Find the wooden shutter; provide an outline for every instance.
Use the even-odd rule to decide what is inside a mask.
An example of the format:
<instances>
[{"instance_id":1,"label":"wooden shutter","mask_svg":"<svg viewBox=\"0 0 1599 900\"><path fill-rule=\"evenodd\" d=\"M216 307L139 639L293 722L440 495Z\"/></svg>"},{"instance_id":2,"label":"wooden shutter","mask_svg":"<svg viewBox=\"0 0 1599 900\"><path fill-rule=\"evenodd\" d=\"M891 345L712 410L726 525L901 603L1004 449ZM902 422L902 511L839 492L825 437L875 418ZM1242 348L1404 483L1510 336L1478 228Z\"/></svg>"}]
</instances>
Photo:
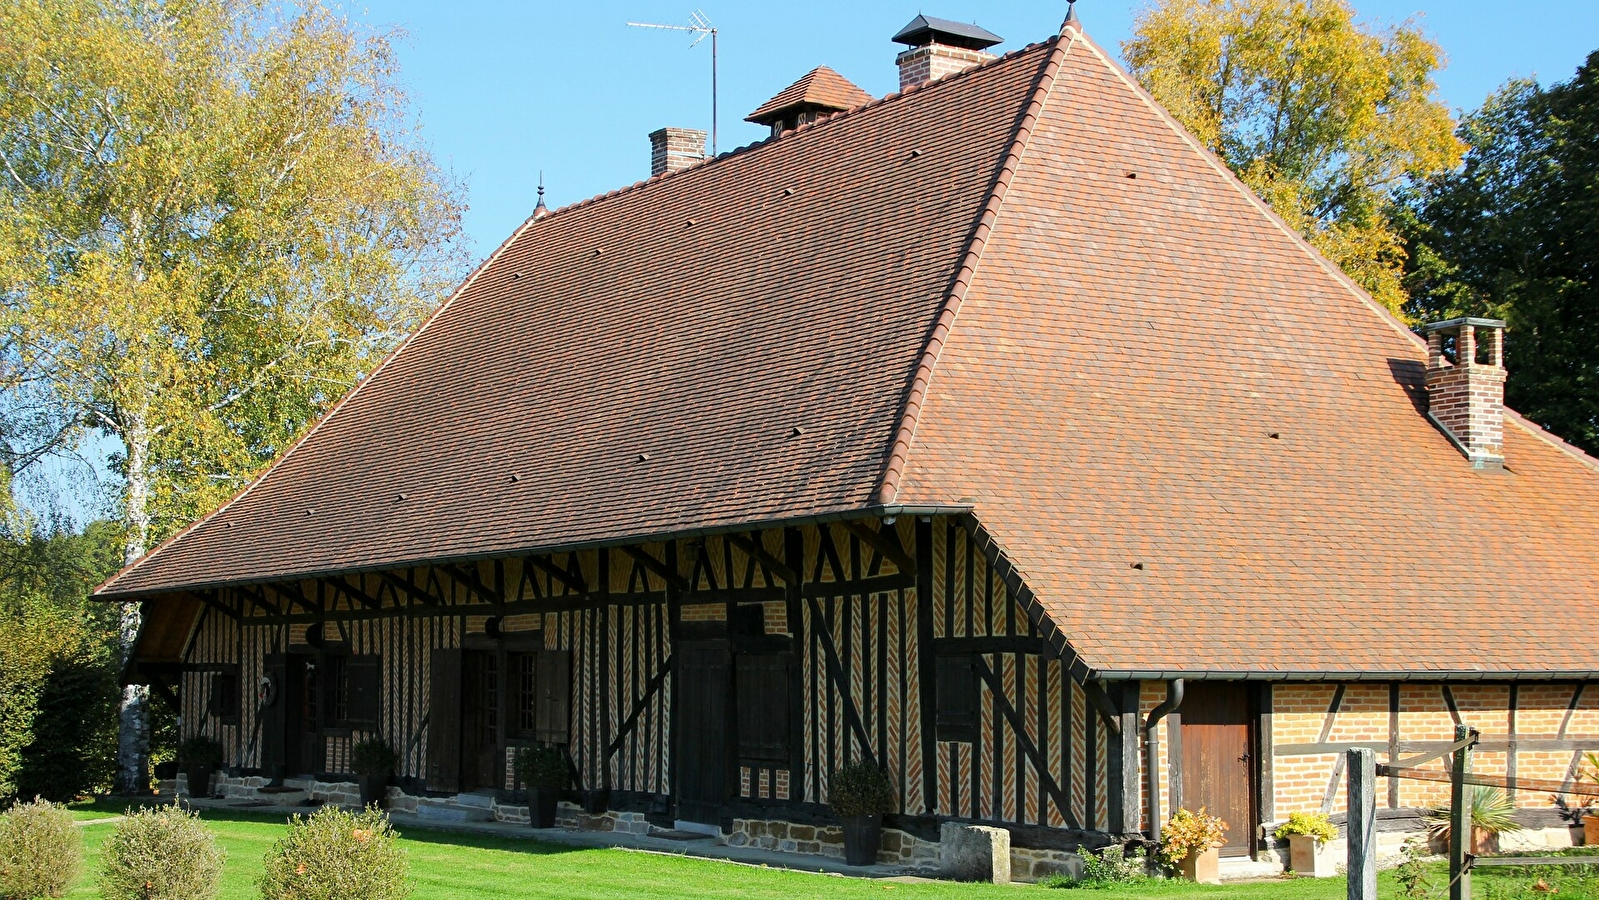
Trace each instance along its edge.
<instances>
[{"instance_id":1,"label":"wooden shutter","mask_svg":"<svg viewBox=\"0 0 1599 900\"><path fill-rule=\"evenodd\" d=\"M977 728L977 693L976 676L972 658L967 655L937 657L936 707L937 740L969 742L975 739Z\"/></svg>"},{"instance_id":2,"label":"wooden shutter","mask_svg":"<svg viewBox=\"0 0 1599 900\"><path fill-rule=\"evenodd\" d=\"M786 765L790 762L790 704L789 692L790 668L788 654L741 654L736 657L736 673L738 752L739 760L755 763Z\"/></svg>"},{"instance_id":3,"label":"wooden shutter","mask_svg":"<svg viewBox=\"0 0 1599 900\"><path fill-rule=\"evenodd\" d=\"M434 649L430 662L429 724L426 781L428 790L450 792L459 791L461 765L462 653L459 649Z\"/></svg>"},{"instance_id":4,"label":"wooden shutter","mask_svg":"<svg viewBox=\"0 0 1599 900\"><path fill-rule=\"evenodd\" d=\"M547 651L539 651L536 679L536 688L538 695L535 738L542 742L563 744L569 742L570 670L570 653L565 651Z\"/></svg>"},{"instance_id":5,"label":"wooden shutter","mask_svg":"<svg viewBox=\"0 0 1599 900\"><path fill-rule=\"evenodd\" d=\"M287 760L287 716L286 711L293 695L288 686L288 660L284 654L266 654L264 661L264 678L269 679L270 689L257 685L258 720L261 738L261 769L267 777L275 779L282 776ZM270 703L261 706L262 690L270 691Z\"/></svg>"},{"instance_id":6,"label":"wooden shutter","mask_svg":"<svg viewBox=\"0 0 1599 900\"><path fill-rule=\"evenodd\" d=\"M207 714L221 720L223 724L238 724L240 705L238 675L236 671L225 671L211 674L209 681L209 693L207 705Z\"/></svg>"},{"instance_id":7,"label":"wooden shutter","mask_svg":"<svg viewBox=\"0 0 1599 900\"><path fill-rule=\"evenodd\" d=\"M346 724L353 728L373 729L377 726L380 714L381 696L381 658L377 656L355 656L347 660L345 674L348 694L346 700Z\"/></svg>"}]
</instances>

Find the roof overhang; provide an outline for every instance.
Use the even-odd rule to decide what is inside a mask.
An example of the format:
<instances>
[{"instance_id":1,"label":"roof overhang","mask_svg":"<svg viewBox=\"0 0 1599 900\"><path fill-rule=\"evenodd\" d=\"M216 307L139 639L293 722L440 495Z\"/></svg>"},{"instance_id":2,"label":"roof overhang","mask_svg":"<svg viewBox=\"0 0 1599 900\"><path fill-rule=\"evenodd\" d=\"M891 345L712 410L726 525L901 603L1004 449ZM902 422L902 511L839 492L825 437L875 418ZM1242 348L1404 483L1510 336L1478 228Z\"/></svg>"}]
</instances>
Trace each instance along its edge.
<instances>
[{"instance_id":1,"label":"roof overhang","mask_svg":"<svg viewBox=\"0 0 1599 900\"><path fill-rule=\"evenodd\" d=\"M962 515L972 513L972 504L886 504L841 511L772 519L722 523L717 525L636 533L609 538L534 545L505 550L472 554L445 554L423 558L399 559L369 565L286 572L278 575L240 578L219 578L140 591L116 592L96 591L89 599L104 602L131 602L184 593L229 587L298 581L407 568L416 566L451 564L510 558L519 556L623 546L825 522L906 516Z\"/></svg>"}]
</instances>

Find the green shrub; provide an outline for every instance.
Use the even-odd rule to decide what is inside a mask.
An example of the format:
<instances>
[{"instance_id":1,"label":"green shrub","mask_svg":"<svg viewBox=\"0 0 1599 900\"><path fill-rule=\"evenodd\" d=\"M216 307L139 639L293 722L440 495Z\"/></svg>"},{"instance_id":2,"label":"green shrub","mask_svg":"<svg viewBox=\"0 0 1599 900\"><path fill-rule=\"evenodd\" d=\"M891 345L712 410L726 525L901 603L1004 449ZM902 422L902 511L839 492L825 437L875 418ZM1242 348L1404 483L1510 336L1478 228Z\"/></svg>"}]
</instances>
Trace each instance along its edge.
<instances>
[{"instance_id":1,"label":"green shrub","mask_svg":"<svg viewBox=\"0 0 1599 900\"><path fill-rule=\"evenodd\" d=\"M195 768L214 768L220 765L224 757L224 749L220 742L213 738L202 735L196 735L182 741L176 754L180 767L185 771Z\"/></svg>"},{"instance_id":2,"label":"green shrub","mask_svg":"<svg viewBox=\"0 0 1599 900\"><path fill-rule=\"evenodd\" d=\"M174 805L130 810L103 845L99 887L103 900L210 900L216 896L225 854L209 830L196 814Z\"/></svg>"},{"instance_id":3,"label":"green shrub","mask_svg":"<svg viewBox=\"0 0 1599 900\"><path fill-rule=\"evenodd\" d=\"M61 897L77 876L82 862L82 840L69 812L63 807L38 799L32 802L15 805L0 817L0 898L7 900L27 900Z\"/></svg>"},{"instance_id":4,"label":"green shrub","mask_svg":"<svg viewBox=\"0 0 1599 900\"><path fill-rule=\"evenodd\" d=\"M1318 812L1294 812L1274 833L1279 840L1285 840L1294 835L1313 836L1318 844L1330 842L1337 836L1336 828L1326 814Z\"/></svg>"},{"instance_id":5,"label":"green shrub","mask_svg":"<svg viewBox=\"0 0 1599 900\"><path fill-rule=\"evenodd\" d=\"M258 883L263 900L404 900L411 892L404 853L397 845L398 837L383 814L372 808L353 814L334 807L325 807L308 818L296 816L286 834L265 857L265 871Z\"/></svg>"},{"instance_id":6,"label":"green shrub","mask_svg":"<svg viewBox=\"0 0 1599 900\"><path fill-rule=\"evenodd\" d=\"M570 779L570 769L565 753L559 746L542 745L522 749L517 753L515 767L516 778L527 788L564 790Z\"/></svg>"},{"instance_id":7,"label":"green shrub","mask_svg":"<svg viewBox=\"0 0 1599 900\"><path fill-rule=\"evenodd\" d=\"M828 786L830 806L836 814L842 818L876 815L890 812L894 804L894 792L892 783L885 772L876 765L862 761L847 765L833 773Z\"/></svg>"},{"instance_id":8,"label":"green shrub","mask_svg":"<svg viewBox=\"0 0 1599 900\"><path fill-rule=\"evenodd\" d=\"M351 752L351 767L356 774L369 776L392 775L397 767L399 760L398 754L388 741L378 736L370 736L355 744Z\"/></svg>"}]
</instances>

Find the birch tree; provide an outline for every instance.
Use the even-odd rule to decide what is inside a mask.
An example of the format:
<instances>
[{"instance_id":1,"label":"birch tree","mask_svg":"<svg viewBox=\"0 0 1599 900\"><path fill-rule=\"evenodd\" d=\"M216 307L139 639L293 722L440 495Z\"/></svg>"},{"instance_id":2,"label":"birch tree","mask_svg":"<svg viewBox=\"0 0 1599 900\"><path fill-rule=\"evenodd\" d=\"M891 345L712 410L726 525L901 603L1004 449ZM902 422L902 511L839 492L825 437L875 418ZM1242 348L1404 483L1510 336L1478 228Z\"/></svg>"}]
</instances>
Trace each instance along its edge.
<instances>
[{"instance_id":1,"label":"birch tree","mask_svg":"<svg viewBox=\"0 0 1599 900\"><path fill-rule=\"evenodd\" d=\"M316 5L282 6L254 0L11 0L0 8L0 385L12 407L46 395L54 405L56 431L30 446L67 446L91 431L110 436L120 448L112 462L122 477L123 560L132 564L156 542L227 497L355 382L429 310L460 274L459 188L436 166L422 144L397 81L392 43ZM128 792L147 786L147 717L143 689L130 686L122 699L117 785ZM138 635L139 609L129 603L121 621L125 654Z\"/></svg>"}]
</instances>

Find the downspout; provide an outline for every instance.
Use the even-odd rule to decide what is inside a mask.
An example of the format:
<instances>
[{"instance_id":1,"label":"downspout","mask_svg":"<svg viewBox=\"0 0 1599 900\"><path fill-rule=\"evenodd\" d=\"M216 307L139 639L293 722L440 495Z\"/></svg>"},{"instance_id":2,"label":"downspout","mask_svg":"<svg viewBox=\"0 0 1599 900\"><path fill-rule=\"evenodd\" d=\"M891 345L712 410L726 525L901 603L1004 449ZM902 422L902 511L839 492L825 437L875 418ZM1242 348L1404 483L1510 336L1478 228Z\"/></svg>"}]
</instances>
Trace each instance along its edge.
<instances>
[{"instance_id":1,"label":"downspout","mask_svg":"<svg viewBox=\"0 0 1599 900\"><path fill-rule=\"evenodd\" d=\"M1163 718L1178 709L1184 697L1184 679L1178 678L1167 682L1167 698L1151 712L1144 725L1148 795L1149 834L1151 841L1158 843L1161 837L1162 817L1158 763L1159 748L1158 725Z\"/></svg>"}]
</instances>

